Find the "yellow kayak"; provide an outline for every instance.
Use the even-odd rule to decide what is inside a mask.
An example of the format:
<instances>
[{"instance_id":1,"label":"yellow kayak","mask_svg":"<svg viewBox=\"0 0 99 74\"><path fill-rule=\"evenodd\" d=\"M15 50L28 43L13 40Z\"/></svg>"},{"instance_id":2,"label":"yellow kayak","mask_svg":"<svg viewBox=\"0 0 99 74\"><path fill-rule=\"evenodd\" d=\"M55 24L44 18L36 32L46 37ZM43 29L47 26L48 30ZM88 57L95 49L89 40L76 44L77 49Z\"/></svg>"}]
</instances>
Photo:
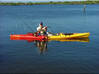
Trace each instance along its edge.
<instances>
[{"instance_id":1,"label":"yellow kayak","mask_svg":"<svg viewBox=\"0 0 99 74\"><path fill-rule=\"evenodd\" d=\"M50 40L57 39L68 39L81 38L87 38L91 35L90 34L89 32L85 33L73 33L69 34L71 33L65 34L62 33L50 36L48 36L49 41Z\"/></svg>"},{"instance_id":2,"label":"yellow kayak","mask_svg":"<svg viewBox=\"0 0 99 74\"><path fill-rule=\"evenodd\" d=\"M67 42L90 42L89 38L77 38L75 39L50 39L47 41L54 41Z\"/></svg>"}]
</instances>

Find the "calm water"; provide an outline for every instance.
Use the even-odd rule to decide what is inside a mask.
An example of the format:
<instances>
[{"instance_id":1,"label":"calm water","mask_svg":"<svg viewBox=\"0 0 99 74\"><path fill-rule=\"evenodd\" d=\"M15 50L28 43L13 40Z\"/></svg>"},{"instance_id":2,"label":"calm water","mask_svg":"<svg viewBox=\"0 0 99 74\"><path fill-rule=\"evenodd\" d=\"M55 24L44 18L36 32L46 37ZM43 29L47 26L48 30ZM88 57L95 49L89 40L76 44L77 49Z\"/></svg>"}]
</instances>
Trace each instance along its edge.
<instances>
[{"instance_id":1,"label":"calm water","mask_svg":"<svg viewBox=\"0 0 99 74\"><path fill-rule=\"evenodd\" d=\"M0 73L99 73L99 38L99 5L87 5L86 12L87 13L83 13L83 5L33 5L31 6L0 6ZM45 25L49 26L49 31L53 32L54 33L62 32L66 33L79 32L90 32L91 34L90 38L90 42L67 42L53 41L47 42L47 49L40 49L36 46L34 42L20 41L19 39L18 41L10 40L9 37L10 34L25 34L28 32L32 32L36 30L36 28L40 21L43 21Z\"/></svg>"}]
</instances>

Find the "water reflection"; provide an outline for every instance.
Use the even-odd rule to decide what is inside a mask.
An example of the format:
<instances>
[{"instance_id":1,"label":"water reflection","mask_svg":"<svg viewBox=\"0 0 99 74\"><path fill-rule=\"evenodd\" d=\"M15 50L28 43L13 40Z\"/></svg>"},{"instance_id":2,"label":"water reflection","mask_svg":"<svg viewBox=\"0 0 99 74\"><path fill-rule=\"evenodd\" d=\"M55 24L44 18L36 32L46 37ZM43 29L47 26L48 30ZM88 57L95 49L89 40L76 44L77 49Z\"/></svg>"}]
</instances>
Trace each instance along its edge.
<instances>
[{"instance_id":1,"label":"water reflection","mask_svg":"<svg viewBox=\"0 0 99 74\"><path fill-rule=\"evenodd\" d=\"M38 47L40 51L40 55L41 54L47 51L47 41L36 41L34 42L37 47Z\"/></svg>"},{"instance_id":2,"label":"water reflection","mask_svg":"<svg viewBox=\"0 0 99 74\"><path fill-rule=\"evenodd\" d=\"M46 52L48 50L47 47L48 42L53 41L66 42L89 42L90 41L89 38L82 38L78 39L55 39L51 40L53 39L45 41L44 40L42 41L29 40L24 39L26 40L26 41L30 43L31 42L33 42L36 47L38 47L38 48L40 52L40 54L42 54ZM13 40L24 40L22 39L10 39Z\"/></svg>"},{"instance_id":3,"label":"water reflection","mask_svg":"<svg viewBox=\"0 0 99 74\"><path fill-rule=\"evenodd\" d=\"M40 52L40 54L42 54L46 52L48 50L47 47L48 42L53 41L66 42L89 42L90 41L89 38L84 38L80 39L55 39L51 40L53 39L46 41L40 41L28 40L28 42L34 42L34 43L36 46L36 48L37 46Z\"/></svg>"}]
</instances>

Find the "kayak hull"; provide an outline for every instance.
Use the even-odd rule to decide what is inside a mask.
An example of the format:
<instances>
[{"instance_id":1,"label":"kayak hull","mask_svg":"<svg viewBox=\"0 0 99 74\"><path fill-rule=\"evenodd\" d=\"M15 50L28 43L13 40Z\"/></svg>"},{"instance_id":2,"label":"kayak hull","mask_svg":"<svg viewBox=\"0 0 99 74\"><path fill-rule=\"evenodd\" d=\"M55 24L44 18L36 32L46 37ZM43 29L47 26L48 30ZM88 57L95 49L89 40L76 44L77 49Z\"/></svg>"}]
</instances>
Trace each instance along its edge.
<instances>
[{"instance_id":1,"label":"kayak hull","mask_svg":"<svg viewBox=\"0 0 99 74\"><path fill-rule=\"evenodd\" d=\"M89 38L75 38L73 39L50 39L47 41L54 41L67 42L90 42Z\"/></svg>"}]
</instances>

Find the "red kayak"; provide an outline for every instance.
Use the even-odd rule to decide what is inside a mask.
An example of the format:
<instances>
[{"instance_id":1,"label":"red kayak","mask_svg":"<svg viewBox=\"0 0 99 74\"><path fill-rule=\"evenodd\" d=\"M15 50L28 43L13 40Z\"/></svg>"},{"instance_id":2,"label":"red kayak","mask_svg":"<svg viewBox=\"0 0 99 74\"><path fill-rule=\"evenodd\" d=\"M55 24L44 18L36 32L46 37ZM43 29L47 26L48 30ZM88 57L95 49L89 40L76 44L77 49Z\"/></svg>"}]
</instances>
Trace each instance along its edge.
<instances>
[{"instance_id":1,"label":"red kayak","mask_svg":"<svg viewBox=\"0 0 99 74\"><path fill-rule=\"evenodd\" d=\"M27 34L11 34L10 37L11 40L45 40L46 38L46 36L42 36L36 35L36 37L33 33L29 33Z\"/></svg>"}]
</instances>

